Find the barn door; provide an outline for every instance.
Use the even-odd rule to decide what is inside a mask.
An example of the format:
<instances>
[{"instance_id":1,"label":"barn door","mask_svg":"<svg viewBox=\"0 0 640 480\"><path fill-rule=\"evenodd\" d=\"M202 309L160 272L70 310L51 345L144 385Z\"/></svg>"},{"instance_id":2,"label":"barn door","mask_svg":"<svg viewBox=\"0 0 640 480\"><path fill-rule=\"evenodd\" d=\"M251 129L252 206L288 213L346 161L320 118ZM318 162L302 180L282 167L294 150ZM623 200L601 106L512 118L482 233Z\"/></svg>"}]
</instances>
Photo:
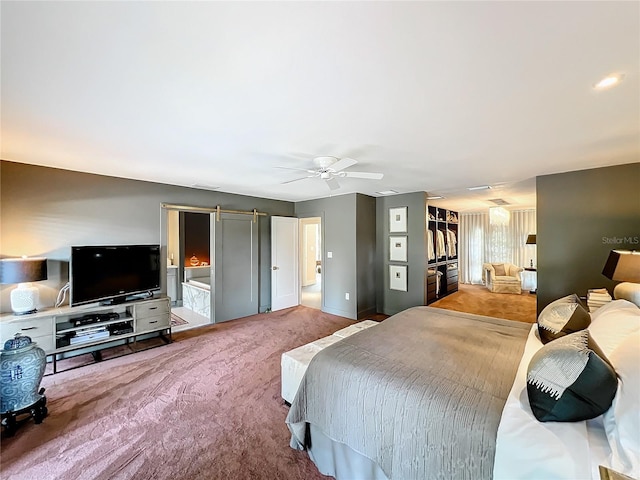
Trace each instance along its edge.
<instances>
[{"instance_id":1,"label":"barn door","mask_svg":"<svg viewBox=\"0 0 640 480\"><path fill-rule=\"evenodd\" d=\"M258 274L258 223L254 223L252 216L235 214L221 214L219 222L215 220L215 215L212 215L214 233L214 259L215 323L222 322L258 313L259 307Z\"/></svg>"}]
</instances>

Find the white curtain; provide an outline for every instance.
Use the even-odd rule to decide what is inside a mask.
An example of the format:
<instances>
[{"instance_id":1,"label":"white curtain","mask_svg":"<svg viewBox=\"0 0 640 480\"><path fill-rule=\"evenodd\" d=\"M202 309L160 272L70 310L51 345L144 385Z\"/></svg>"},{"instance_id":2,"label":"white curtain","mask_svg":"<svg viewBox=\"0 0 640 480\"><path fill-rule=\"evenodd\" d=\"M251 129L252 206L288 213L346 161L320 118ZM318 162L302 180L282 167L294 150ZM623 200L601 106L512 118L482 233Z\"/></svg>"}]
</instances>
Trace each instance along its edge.
<instances>
[{"instance_id":1,"label":"white curtain","mask_svg":"<svg viewBox=\"0 0 640 480\"><path fill-rule=\"evenodd\" d=\"M482 284L482 264L486 262L507 262L524 267L528 267L532 264L536 266L536 245L526 245L527 235L536 233L536 210L512 210L510 220L507 225L490 225L488 212L484 213L461 213L459 217L459 266L461 283ZM536 289L536 273L524 271L521 275L523 279L523 288L531 290Z\"/></svg>"},{"instance_id":2,"label":"white curtain","mask_svg":"<svg viewBox=\"0 0 640 480\"><path fill-rule=\"evenodd\" d=\"M490 243L487 239L489 232L489 217L488 213L471 213L467 214L461 213L459 216L459 231L458 242L459 248L458 252L460 281L463 283L482 284L482 265L490 255L489 251Z\"/></svg>"}]
</instances>

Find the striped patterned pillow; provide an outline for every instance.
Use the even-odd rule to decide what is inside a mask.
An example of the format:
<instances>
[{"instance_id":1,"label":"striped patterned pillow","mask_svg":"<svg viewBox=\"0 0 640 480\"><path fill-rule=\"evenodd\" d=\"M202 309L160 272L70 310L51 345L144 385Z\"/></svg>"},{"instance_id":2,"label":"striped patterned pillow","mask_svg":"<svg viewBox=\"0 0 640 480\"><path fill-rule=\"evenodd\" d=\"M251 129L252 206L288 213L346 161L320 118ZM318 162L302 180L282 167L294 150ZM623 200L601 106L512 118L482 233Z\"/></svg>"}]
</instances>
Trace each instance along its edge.
<instances>
[{"instance_id":1,"label":"striped patterned pillow","mask_svg":"<svg viewBox=\"0 0 640 480\"><path fill-rule=\"evenodd\" d=\"M549 304L542 310L537 319L538 331L542 343L547 343L571 333L588 328L591 322L591 318L589 313L576 294L572 294L554 301Z\"/></svg>"},{"instance_id":2,"label":"striped patterned pillow","mask_svg":"<svg viewBox=\"0 0 640 480\"><path fill-rule=\"evenodd\" d=\"M530 405L535 417L542 422L552 421L563 422L579 421L597 417L609 409L617 390L617 374L587 330L581 330L558 339L543 346L532 358L528 366L527 389Z\"/></svg>"}]
</instances>

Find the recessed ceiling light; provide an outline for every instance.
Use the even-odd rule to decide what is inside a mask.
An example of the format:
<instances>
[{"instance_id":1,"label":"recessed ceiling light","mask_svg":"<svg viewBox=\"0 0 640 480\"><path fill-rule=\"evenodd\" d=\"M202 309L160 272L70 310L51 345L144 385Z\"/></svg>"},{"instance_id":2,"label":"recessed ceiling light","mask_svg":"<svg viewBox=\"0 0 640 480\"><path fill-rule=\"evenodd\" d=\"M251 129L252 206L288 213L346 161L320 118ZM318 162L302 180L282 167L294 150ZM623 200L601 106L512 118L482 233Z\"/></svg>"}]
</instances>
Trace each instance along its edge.
<instances>
[{"instance_id":1,"label":"recessed ceiling light","mask_svg":"<svg viewBox=\"0 0 640 480\"><path fill-rule=\"evenodd\" d=\"M594 89L601 90L609 88L614 86L620 83L624 77L624 74L618 73L615 73L608 75L602 79L594 85Z\"/></svg>"},{"instance_id":2,"label":"recessed ceiling light","mask_svg":"<svg viewBox=\"0 0 640 480\"><path fill-rule=\"evenodd\" d=\"M443 199L445 197L436 195L434 196L429 196L428 195L427 200L429 200Z\"/></svg>"},{"instance_id":3,"label":"recessed ceiling light","mask_svg":"<svg viewBox=\"0 0 640 480\"><path fill-rule=\"evenodd\" d=\"M480 186L470 187L466 188L470 191L481 190L491 189L492 187L488 185L484 185Z\"/></svg>"},{"instance_id":4,"label":"recessed ceiling light","mask_svg":"<svg viewBox=\"0 0 640 480\"><path fill-rule=\"evenodd\" d=\"M393 195L398 193L397 191L391 190L386 190L382 191L376 192L377 194L382 195Z\"/></svg>"}]
</instances>

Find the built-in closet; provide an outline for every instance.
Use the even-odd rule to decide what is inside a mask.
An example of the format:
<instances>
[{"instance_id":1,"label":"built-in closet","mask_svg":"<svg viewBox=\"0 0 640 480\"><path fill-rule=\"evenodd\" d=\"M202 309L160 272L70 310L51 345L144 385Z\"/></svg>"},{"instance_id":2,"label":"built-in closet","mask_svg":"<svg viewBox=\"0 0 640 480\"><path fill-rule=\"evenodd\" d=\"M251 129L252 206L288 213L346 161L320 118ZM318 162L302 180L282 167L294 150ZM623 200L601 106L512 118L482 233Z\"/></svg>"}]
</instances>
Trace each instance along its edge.
<instances>
[{"instance_id":1,"label":"built-in closet","mask_svg":"<svg viewBox=\"0 0 640 480\"><path fill-rule=\"evenodd\" d=\"M458 290L458 223L459 217L458 212L434 206L428 205L426 213L427 237L427 262L425 304L430 304Z\"/></svg>"}]
</instances>

